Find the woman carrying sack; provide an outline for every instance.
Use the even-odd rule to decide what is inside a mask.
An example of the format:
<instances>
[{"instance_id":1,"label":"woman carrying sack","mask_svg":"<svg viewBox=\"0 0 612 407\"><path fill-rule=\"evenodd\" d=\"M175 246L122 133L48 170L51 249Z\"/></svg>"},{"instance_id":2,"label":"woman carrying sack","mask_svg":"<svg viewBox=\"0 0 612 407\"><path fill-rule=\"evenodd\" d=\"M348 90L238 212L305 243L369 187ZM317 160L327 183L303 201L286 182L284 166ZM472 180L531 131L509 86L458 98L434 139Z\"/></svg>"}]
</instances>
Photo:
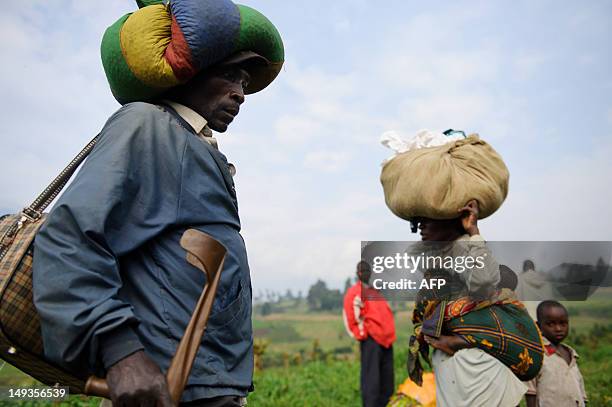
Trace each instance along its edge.
<instances>
[{"instance_id":1,"label":"woman carrying sack","mask_svg":"<svg viewBox=\"0 0 612 407\"><path fill-rule=\"evenodd\" d=\"M509 174L500 156L485 142L476 135L464 136L451 131L440 134L423 131L408 143L385 133L383 143L399 153L384 164L381 176L387 205L397 215L411 222L413 232L420 231L423 242L416 250L442 256L484 258L484 267L471 267L461 273L446 269L423 270L425 277L443 277L448 281L445 290L420 290L412 317L416 334L411 338L408 365L410 378L419 385L422 381L421 357L431 364L435 372L438 406L517 406L527 387L520 381L537 374L541 366L542 352L541 338L535 325L511 290L500 286L500 268L479 233L478 220L490 215L500 207L507 195ZM429 344L435 348L431 362L429 358Z\"/></svg>"}]
</instances>

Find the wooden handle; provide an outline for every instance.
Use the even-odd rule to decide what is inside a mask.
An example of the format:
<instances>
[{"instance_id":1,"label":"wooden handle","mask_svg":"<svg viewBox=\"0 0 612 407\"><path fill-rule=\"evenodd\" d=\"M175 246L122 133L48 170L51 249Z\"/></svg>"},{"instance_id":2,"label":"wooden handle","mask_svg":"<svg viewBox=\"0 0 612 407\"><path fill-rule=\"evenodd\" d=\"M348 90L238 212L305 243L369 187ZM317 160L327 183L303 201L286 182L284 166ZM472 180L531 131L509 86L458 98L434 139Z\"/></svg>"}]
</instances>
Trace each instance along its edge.
<instances>
[{"instance_id":1,"label":"wooden handle","mask_svg":"<svg viewBox=\"0 0 612 407\"><path fill-rule=\"evenodd\" d=\"M204 272L208 277L202 293L196 305L192 316L169 367L166 377L171 398L175 405L179 404L182 393L187 383L190 372L204 333L211 310L225 260L226 250L220 243L208 235L195 229L188 229L183 235L180 242L181 246L187 251L187 261ZM105 379L92 376L86 382L84 391L87 395L110 398L108 385Z\"/></svg>"}]
</instances>

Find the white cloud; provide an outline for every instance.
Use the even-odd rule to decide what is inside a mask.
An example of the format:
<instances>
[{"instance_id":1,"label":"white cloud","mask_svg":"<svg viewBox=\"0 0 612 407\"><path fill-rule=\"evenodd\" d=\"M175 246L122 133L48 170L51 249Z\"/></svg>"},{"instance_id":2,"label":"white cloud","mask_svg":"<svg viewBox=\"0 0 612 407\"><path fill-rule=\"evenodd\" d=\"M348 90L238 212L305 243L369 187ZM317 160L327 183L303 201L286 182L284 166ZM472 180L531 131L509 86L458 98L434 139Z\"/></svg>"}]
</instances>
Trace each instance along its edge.
<instances>
[{"instance_id":1,"label":"white cloud","mask_svg":"<svg viewBox=\"0 0 612 407\"><path fill-rule=\"evenodd\" d=\"M300 115L287 115L278 119L275 124L275 130L277 139L283 143L288 144L303 144L319 136L322 129L322 124L306 116Z\"/></svg>"},{"instance_id":2,"label":"white cloud","mask_svg":"<svg viewBox=\"0 0 612 407\"><path fill-rule=\"evenodd\" d=\"M537 53L523 53L518 54L514 59L514 74L520 78L520 79L525 80L531 77L537 73L541 73L542 68L544 64L548 61L550 57L546 55L539 52Z\"/></svg>"},{"instance_id":3,"label":"white cloud","mask_svg":"<svg viewBox=\"0 0 612 407\"><path fill-rule=\"evenodd\" d=\"M307 154L304 160L305 167L311 169L326 172L336 172L346 168L350 158L349 154L346 152L318 151Z\"/></svg>"},{"instance_id":4,"label":"white cloud","mask_svg":"<svg viewBox=\"0 0 612 407\"><path fill-rule=\"evenodd\" d=\"M493 215L490 221L484 222L488 230L488 238L495 240L596 240L608 241L612 239L612 209L609 204L612 200L612 190L609 186L612 172L612 163L609 158L612 154L612 145L609 141L594 152L583 156L562 155L549 166L536 165L532 174L526 174L517 179L512 179L509 197L498 213Z\"/></svg>"},{"instance_id":5,"label":"white cloud","mask_svg":"<svg viewBox=\"0 0 612 407\"><path fill-rule=\"evenodd\" d=\"M434 128L439 126L452 128L469 130L473 123L480 121L485 115L489 114L493 102L488 94L480 93L467 93L443 92L442 94L438 93L434 93L417 100L413 99L406 100L400 105L399 110L403 112L402 116L406 127Z\"/></svg>"},{"instance_id":6,"label":"white cloud","mask_svg":"<svg viewBox=\"0 0 612 407\"><path fill-rule=\"evenodd\" d=\"M399 0L387 9L360 2L336 2L329 17L302 39L304 22L319 21L318 7L302 7L297 19L282 21L284 14L295 16L289 3L265 4L280 17L288 62L276 82L260 94L249 96L239 118L227 135L218 136L222 151L238 166L237 185L241 214L255 288L283 288L301 286L303 291L319 277L337 286L353 274L361 240L414 239L407 224L387 210L378 178L380 161L389 154L377 142L382 131L393 129L410 134L423 127L443 130L448 127L480 132L507 159L512 175L510 196L499 213L482 223L484 236L496 239L608 239L612 216L608 211L611 149L593 142L612 126L612 107L596 117L599 134L580 134L585 142L598 146L599 153L568 148L576 136L556 119L570 118L576 123L589 121L564 105L550 107L541 98L543 92L558 91L558 99L564 99L563 75L572 69L572 55L583 55L584 39L566 43L558 49L516 39L524 20L512 20L504 7L512 7L514 15L542 16L549 8L483 2L470 5L447 3L409 6ZM99 42L105 27L136 6L129 0L110 0L104 3L75 1L60 2L9 2L0 18L1 50L6 62L0 66L0 83L4 97L0 170L0 185L9 192L0 196L0 208L18 208L29 202L97 130L118 106L109 93L99 59ZM608 67L610 59L607 49L589 49ZM605 77L592 79L600 89L609 89L612 82ZM586 109L601 108L601 104L590 98L584 101ZM609 32L601 17L594 26L604 34ZM565 19L557 21L561 30L573 32ZM588 17L574 20L582 28L594 13L589 10ZM543 86L540 76L552 82ZM569 64L554 65L561 59Z\"/></svg>"},{"instance_id":7,"label":"white cloud","mask_svg":"<svg viewBox=\"0 0 612 407\"><path fill-rule=\"evenodd\" d=\"M322 192L314 195L300 188L300 181L290 177L282 177L282 181L271 187L264 183L238 184L241 203L249 200L249 207L242 205L243 229L256 289L268 287L300 287L307 289L318 277L327 281L333 286L340 286L346 277L353 275L355 265L360 255L360 238L373 234L372 229L379 226L367 220L369 214L380 205L379 197L366 194L361 191L346 194L339 199ZM261 211L262 206L267 206L269 210Z\"/></svg>"},{"instance_id":8,"label":"white cloud","mask_svg":"<svg viewBox=\"0 0 612 407\"><path fill-rule=\"evenodd\" d=\"M351 24L349 20L347 18L336 21L334 25L334 30L338 32L343 32L341 33L349 32L351 28Z\"/></svg>"},{"instance_id":9,"label":"white cloud","mask_svg":"<svg viewBox=\"0 0 612 407\"><path fill-rule=\"evenodd\" d=\"M0 68L1 85L3 93L2 152L0 183L11 192L0 199L0 208L15 210L30 202L67 163L99 130L110 113L119 107L110 95L99 59L99 43L103 29L121 14L119 1L105 3L105 7L94 7L93 2L86 7L79 2L62 4L61 10L52 4L39 2L28 2L10 3L5 6L12 12L0 15L0 34L5 39L0 49L6 58ZM54 15L54 10L63 15Z\"/></svg>"},{"instance_id":10,"label":"white cloud","mask_svg":"<svg viewBox=\"0 0 612 407\"><path fill-rule=\"evenodd\" d=\"M355 91L356 79L355 74L338 74L325 71L315 65L305 68L295 66L289 71L287 79L290 87L309 101L318 100L337 100L350 95ZM346 70L350 73L350 68Z\"/></svg>"}]
</instances>

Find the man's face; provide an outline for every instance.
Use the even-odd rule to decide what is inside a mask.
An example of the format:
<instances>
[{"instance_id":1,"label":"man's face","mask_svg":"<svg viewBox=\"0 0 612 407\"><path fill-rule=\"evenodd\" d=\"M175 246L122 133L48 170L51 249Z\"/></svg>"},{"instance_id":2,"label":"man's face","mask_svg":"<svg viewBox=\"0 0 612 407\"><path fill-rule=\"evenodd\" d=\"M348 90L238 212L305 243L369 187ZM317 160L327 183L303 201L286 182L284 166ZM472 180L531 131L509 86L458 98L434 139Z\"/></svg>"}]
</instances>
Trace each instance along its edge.
<instances>
[{"instance_id":1,"label":"man's face","mask_svg":"<svg viewBox=\"0 0 612 407\"><path fill-rule=\"evenodd\" d=\"M537 322L544 336L552 343L556 345L563 341L567 337L569 326L569 322L567 312L563 308L556 306L550 306L543 309L542 320Z\"/></svg>"},{"instance_id":2,"label":"man's face","mask_svg":"<svg viewBox=\"0 0 612 407\"><path fill-rule=\"evenodd\" d=\"M208 122L210 128L218 132L224 132L239 112L240 106L245 101L244 90L250 78L248 73L238 65L228 65L230 66L213 67L201 73L185 86L189 87L185 94L184 103L204 117Z\"/></svg>"}]
</instances>

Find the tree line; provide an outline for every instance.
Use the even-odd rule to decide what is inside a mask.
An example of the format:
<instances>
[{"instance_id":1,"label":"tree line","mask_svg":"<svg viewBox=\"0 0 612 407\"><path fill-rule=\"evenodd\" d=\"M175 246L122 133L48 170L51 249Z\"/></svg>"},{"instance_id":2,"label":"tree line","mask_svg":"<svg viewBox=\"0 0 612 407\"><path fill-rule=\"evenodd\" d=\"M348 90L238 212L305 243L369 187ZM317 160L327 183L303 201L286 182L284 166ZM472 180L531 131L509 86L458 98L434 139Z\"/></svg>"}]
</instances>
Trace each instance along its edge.
<instances>
[{"instance_id":1,"label":"tree line","mask_svg":"<svg viewBox=\"0 0 612 407\"><path fill-rule=\"evenodd\" d=\"M329 288L326 282L320 279L310 286L304 298L301 290L296 295L289 289L284 293L270 291L260 292L254 297L254 301L261 315L265 316L277 312L283 312L288 308L297 308L305 302L309 311L332 311L342 309L343 297L345 292L352 284L352 280L347 278L342 291L338 289Z\"/></svg>"}]
</instances>

